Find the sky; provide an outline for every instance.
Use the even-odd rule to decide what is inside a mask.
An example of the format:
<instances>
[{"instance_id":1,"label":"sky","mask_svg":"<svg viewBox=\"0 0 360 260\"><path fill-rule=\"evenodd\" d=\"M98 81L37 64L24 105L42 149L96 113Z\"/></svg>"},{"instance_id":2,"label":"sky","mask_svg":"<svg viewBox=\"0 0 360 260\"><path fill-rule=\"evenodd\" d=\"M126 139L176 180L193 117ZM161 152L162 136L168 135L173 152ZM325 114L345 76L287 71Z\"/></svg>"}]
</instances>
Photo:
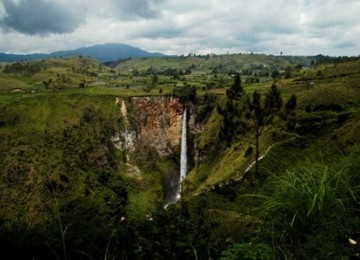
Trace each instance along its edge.
<instances>
[{"instance_id":1,"label":"sky","mask_svg":"<svg viewBox=\"0 0 360 260\"><path fill-rule=\"evenodd\" d=\"M160 52L171 55L178 55L191 53L202 54L213 53L217 54L247 52L290 55L315 55L320 54L332 56L360 56L360 0L213 0L44 0L0 0L0 52L21 54L34 53L49 53L55 51L72 49L106 43L125 43L152 52Z\"/></svg>"}]
</instances>

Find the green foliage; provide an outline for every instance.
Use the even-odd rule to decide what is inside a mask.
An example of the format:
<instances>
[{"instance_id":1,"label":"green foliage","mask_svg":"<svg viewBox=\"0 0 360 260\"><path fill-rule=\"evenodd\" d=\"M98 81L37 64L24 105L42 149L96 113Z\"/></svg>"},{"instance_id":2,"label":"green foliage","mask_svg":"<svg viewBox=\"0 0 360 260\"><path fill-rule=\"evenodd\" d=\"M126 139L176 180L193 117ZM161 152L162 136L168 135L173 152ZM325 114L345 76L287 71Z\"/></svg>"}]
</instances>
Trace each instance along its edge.
<instances>
[{"instance_id":1,"label":"green foliage","mask_svg":"<svg viewBox=\"0 0 360 260\"><path fill-rule=\"evenodd\" d=\"M152 77L152 84L155 85L158 83L159 79L157 74L154 74Z\"/></svg>"},{"instance_id":2,"label":"green foliage","mask_svg":"<svg viewBox=\"0 0 360 260\"><path fill-rule=\"evenodd\" d=\"M285 105L285 111L284 118L286 121L286 126L287 130L291 131L295 130L297 120L296 119L296 114L297 100L297 96L294 94L292 94L290 98Z\"/></svg>"},{"instance_id":3,"label":"green foliage","mask_svg":"<svg viewBox=\"0 0 360 260\"><path fill-rule=\"evenodd\" d=\"M237 99L241 98L241 97L245 92L241 84L241 78L240 74L236 73L234 80L234 82L232 86L226 91L227 97L230 99Z\"/></svg>"},{"instance_id":4,"label":"green foliage","mask_svg":"<svg viewBox=\"0 0 360 260\"><path fill-rule=\"evenodd\" d=\"M79 87L81 88L85 88L85 81L84 83L83 81L79 83Z\"/></svg>"},{"instance_id":5,"label":"green foliage","mask_svg":"<svg viewBox=\"0 0 360 260\"><path fill-rule=\"evenodd\" d=\"M230 146L232 142L238 134L243 133L244 128L244 124L243 124L241 119L243 110L245 109L241 108L242 102L240 99L245 93L245 91L241 85L241 78L238 72L235 76L233 85L226 91L227 100L226 101L225 108L223 109L218 104L217 109L218 113L223 116L223 122L219 133L220 141L225 141L228 147Z\"/></svg>"},{"instance_id":6,"label":"green foliage","mask_svg":"<svg viewBox=\"0 0 360 260\"><path fill-rule=\"evenodd\" d=\"M218 104L217 108L217 112L223 117L223 119L219 134L220 141L225 141L226 145L230 147L233 140L241 133L243 133L244 129L244 125L242 121L241 122L241 118L243 111L244 110L240 108L240 103L231 99L227 99L225 107L223 110Z\"/></svg>"},{"instance_id":7,"label":"green foliage","mask_svg":"<svg viewBox=\"0 0 360 260\"><path fill-rule=\"evenodd\" d=\"M275 115L280 111L282 104L282 100L280 92L274 84L273 84L266 94L264 102L262 101L260 93L255 90L252 96L252 99L248 98L247 101L247 111L245 116L247 120L244 124L246 128L250 130L255 139L255 172L259 174L259 158L260 154L259 141L260 136L271 127L271 124Z\"/></svg>"},{"instance_id":8,"label":"green foliage","mask_svg":"<svg viewBox=\"0 0 360 260\"><path fill-rule=\"evenodd\" d=\"M286 114L289 114L296 109L297 103L297 96L294 94L292 94L290 98L285 105L285 110Z\"/></svg>"},{"instance_id":9,"label":"green foliage","mask_svg":"<svg viewBox=\"0 0 360 260\"><path fill-rule=\"evenodd\" d=\"M32 75L40 71L41 71L42 67L39 63L31 62L33 63L23 63L17 62L10 65L5 65L4 69L4 73L15 73L28 75Z\"/></svg>"},{"instance_id":10,"label":"green foliage","mask_svg":"<svg viewBox=\"0 0 360 260\"><path fill-rule=\"evenodd\" d=\"M280 77L280 72L278 70L274 70L271 74L271 77L275 80Z\"/></svg>"},{"instance_id":11,"label":"green foliage","mask_svg":"<svg viewBox=\"0 0 360 260\"><path fill-rule=\"evenodd\" d=\"M56 255L64 256L63 249L66 244L66 254L70 259L79 258L78 250L83 251L97 258L102 257L102 252L111 236L119 217L125 214L125 207L128 201L126 183L118 171L119 161L110 139L114 132L116 119L112 117L111 110L103 111L104 104L97 108L97 98L67 96L66 103L58 103L55 108L55 101L62 100L61 96L52 99L48 104L45 100L26 99L25 104L14 103L6 107L8 117L0 129L2 136L0 147L1 172L0 187L7 195L1 197L0 202L1 213L0 218L4 220L4 232L14 239L4 241L1 245L1 255L4 248L18 256L14 249L27 252L27 256L44 259L52 259ZM34 115L31 119L34 124L27 124L23 121L29 120L26 111L22 110L21 105L27 106L33 102L37 102L31 111ZM70 107L76 104L79 116L72 110L71 117L68 113ZM44 105L50 116L40 116ZM77 98L79 98L85 107L81 108ZM56 116L58 109L62 110L60 116ZM70 122L63 120L64 116ZM37 127L38 123L44 127Z\"/></svg>"},{"instance_id":12,"label":"green foliage","mask_svg":"<svg viewBox=\"0 0 360 260\"><path fill-rule=\"evenodd\" d=\"M258 195L263 201L260 207L264 220L261 231L262 236L273 243L283 252L296 258L321 257L328 255L338 256L344 256L352 252L350 245L344 246L350 234L351 226L359 224L359 219L355 217L357 211L355 206L358 202L360 187L358 181L353 182L352 172L348 166L348 162L341 161L338 165L330 167L315 163L299 167L293 171L277 177L271 177L267 183L267 194L263 196ZM322 242L318 241L318 234L322 233ZM351 165L355 165L352 156ZM327 251L330 247L332 251Z\"/></svg>"},{"instance_id":13,"label":"green foliage","mask_svg":"<svg viewBox=\"0 0 360 260\"><path fill-rule=\"evenodd\" d=\"M217 224L208 210L208 206L206 198L200 197L191 202L184 201L179 205L171 205L165 211L161 204L157 209L155 215L152 216L153 221L146 221L140 230L138 229L141 244L143 248L143 257L149 258L170 259L192 259L198 257L202 259L213 256L217 256L220 253L217 247L219 242L214 235L213 231Z\"/></svg>"},{"instance_id":14,"label":"green foliage","mask_svg":"<svg viewBox=\"0 0 360 260\"><path fill-rule=\"evenodd\" d=\"M281 108L283 103L280 92L275 84L272 84L269 90L266 94L265 101L265 109L266 113L274 113L278 112Z\"/></svg>"},{"instance_id":15,"label":"green foliage","mask_svg":"<svg viewBox=\"0 0 360 260\"><path fill-rule=\"evenodd\" d=\"M197 123L201 122L205 122L209 117L216 105L216 96L212 94L207 93L202 97L198 97L197 101L198 103L198 108L196 114L196 121Z\"/></svg>"},{"instance_id":16,"label":"green foliage","mask_svg":"<svg viewBox=\"0 0 360 260\"><path fill-rule=\"evenodd\" d=\"M250 157L248 156L252 155L253 151L253 147L251 146L249 146L245 152L245 157Z\"/></svg>"},{"instance_id":17,"label":"green foliage","mask_svg":"<svg viewBox=\"0 0 360 260\"><path fill-rule=\"evenodd\" d=\"M177 87L173 88L172 93L173 96L178 97L181 102L183 103L194 102L196 97L196 87L187 85L183 87Z\"/></svg>"},{"instance_id":18,"label":"green foliage","mask_svg":"<svg viewBox=\"0 0 360 260\"><path fill-rule=\"evenodd\" d=\"M276 259L272 248L271 245L263 243L249 243L235 244L230 247L222 252L220 260L227 260L246 259L250 259L254 260L259 259L265 260L266 259Z\"/></svg>"},{"instance_id":19,"label":"green foliage","mask_svg":"<svg viewBox=\"0 0 360 260\"><path fill-rule=\"evenodd\" d=\"M112 71L87 58L56 59L38 62L42 69L35 73L5 72L5 65L0 73L1 92L8 92L14 85L29 92L1 94L0 121L0 164L1 168L0 189L0 257L47 259L58 258L79 259L83 258L156 259L223 259L322 258L356 258L360 252L358 246L349 243L349 239L360 242L359 196L359 148L351 149L358 142L359 114L358 61L334 66L322 66L316 57L317 68L304 71L289 71L290 79L279 79L278 88L273 86L268 90L267 73L275 69L282 70L294 62L307 65L309 58L275 57L256 55L195 56L158 59L128 60ZM173 90L185 103L196 100L193 109L197 111L196 121L205 130L198 134L199 162L184 182L183 197L178 204L163 208L161 182L166 174L177 169L177 158L161 158L145 145L134 156L115 150L109 139L124 126L119 120L118 106L114 106L114 97L171 94L174 86L186 85L180 79L186 80L187 86ZM260 175L242 174L247 165L251 164L254 145L243 132L252 128L251 122L268 130L273 124L277 133L270 142L278 142L261 162ZM233 67L247 75L257 74L262 84L245 85L247 92L255 93L247 99L251 106L245 107L246 98L239 98L241 83L227 74L237 74ZM274 120L282 106L282 94L287 101L283 113L288 129L302 136L295 138L282 132L282 122ZM79 88L79 82L99 82L109 85ZM260 146L268 147L270 136L265 134ZM153 91L153 83L158 84L163 93ZM132 174L135 167L140 167L142 174ZM227 94L221 87L231 86ZM308 87L309 79L315 83L312 88ZM152 75L158 75L158 81L154 83ZM248 83L256 80L246 76ZM128 111L130 125L132 111ZM257 195L240 196L252 192ZM261 64L267 64L269 68L264 69Z\"/></svg>"}]
</instances>

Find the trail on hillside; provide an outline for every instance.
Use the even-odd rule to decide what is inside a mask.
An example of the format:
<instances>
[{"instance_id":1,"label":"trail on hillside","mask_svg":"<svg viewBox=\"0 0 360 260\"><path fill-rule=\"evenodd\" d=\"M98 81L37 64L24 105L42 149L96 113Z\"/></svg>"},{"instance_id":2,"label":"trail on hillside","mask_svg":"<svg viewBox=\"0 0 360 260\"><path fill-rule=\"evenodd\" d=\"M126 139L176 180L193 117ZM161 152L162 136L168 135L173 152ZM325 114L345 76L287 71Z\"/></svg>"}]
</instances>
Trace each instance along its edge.
<instances>
[{"instance_id":1,"label":"trail on hillside","mask_svg":"<svg viewBox=\"0 0 360 260\"><path fill-rule=\"evenodd\" d=\"M295 136L289 139L285 140L275 143L268 147L264 154L261 155L258 159L258 161L262 160L270 151L273 147L289 142L290 142L294 140L300 136ZM254 160L244 171L241 177L240 177L241 179L243 175L252 169L255 165L256 164L256 160Z\"/></svg>"},{"instance_id":2,"label":"trail on hillside","mask_svg":"<svg viewBox=\"0 0 360 260\"><path fill-rule=\"evenodd\" d=\"M277 146L280 145L290 142L300 137L299 135L295 134L294 135L294 136L288 139L281 141L280 141L269 146L263 154L259 157L258 161L259 161L265 158L272 149ZM246 173L248 172L255 166L256 160L250 163L250 164L242 173L239 177L234 179L230 178L224 183L219 184L218 186L221 187L228 185L231 183L237 182L241 181ZM198 195L202 192L197 192L193 194L196 196ZM216 185L212 185L210 189L214 189Z\"/></svg>"}]
</instances>

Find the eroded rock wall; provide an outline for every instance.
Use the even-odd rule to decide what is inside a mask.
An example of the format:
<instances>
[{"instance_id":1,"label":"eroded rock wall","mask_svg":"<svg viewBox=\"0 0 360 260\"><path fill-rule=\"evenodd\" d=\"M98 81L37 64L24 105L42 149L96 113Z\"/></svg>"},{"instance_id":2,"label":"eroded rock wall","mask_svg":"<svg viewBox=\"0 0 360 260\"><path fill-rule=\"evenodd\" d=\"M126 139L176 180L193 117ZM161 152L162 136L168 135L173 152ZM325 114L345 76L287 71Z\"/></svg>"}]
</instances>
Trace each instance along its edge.
<instances>
[{"instance_id":1,"label":"eroded rock wall","mask_svg":"<svg viewBox=\"0 0 360 260\"><path fill-rule=\"evenodd\" d=\"M181 126L182 122L183 106L177 98L161 96L162 97L133 97L131 100L131 111L133 117L136 122L137 141L154 149L155 149L160 156L167 156L179 151L181 139Z\"/></svg>"}]
</instances>

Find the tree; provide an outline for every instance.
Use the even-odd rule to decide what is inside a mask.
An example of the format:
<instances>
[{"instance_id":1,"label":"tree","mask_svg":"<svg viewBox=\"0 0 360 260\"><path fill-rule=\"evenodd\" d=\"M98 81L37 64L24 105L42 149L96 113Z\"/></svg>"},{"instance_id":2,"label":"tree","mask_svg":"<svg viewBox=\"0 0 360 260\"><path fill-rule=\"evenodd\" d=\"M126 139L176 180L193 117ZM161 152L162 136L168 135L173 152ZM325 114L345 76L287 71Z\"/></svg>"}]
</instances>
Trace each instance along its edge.
<instances>
[{"instance_id":1,"label":"tree","mask_svg":"<svg viewBox=\"0 0 360 260\"><path fill-rule=\"evenodd\" d=\"M283 102L282 101L281 94L279 90L277 88L275 84L273 84L270 89L266 95L265 103L265 107L271 112L275 113L279 111L281 108Z\"/></svg>"},{"instance_id":2,"label":"tree","mask_svg":"<svg viewBox=\"0 0 360 260\"><path fill-rule=\"evenodd\" d=\"M290 78L292 75L293 67L292 67L289 65L285 67L285 78Z\"/></svg>"},{"instance_id":3,"label":"tree","mask_svg":"<svg viewBox=\"0 0 360 260\"><path fill-rule=\"evenodd\" d=\"M152 84L155 85L157 84L159 79L158 80L158 75L156 74L154 74L152 78Z\"/></svg>"},{"instance_id":4,"label":"tree","mask_svg":"<svg viewBox=\"0 0 360 260\"><path fill-rule=\"evenodd\" d=\"M273 79L274 80L275 80L280 77L280 72L278 70L274 70L271 74L271 76Z\"/></svg>"},{"instance_id":5,"label":"tree","mask_svg":"<svg viewBox=\"0 0 360 260\"><path fill-rule=\"evenodd\" d=\"M297 103L297 96L294 94L292 94L290 98L286 104L285 105L285 111L287 115L288 115L296 109Z\"/></svg>"},{"instance_id":6,"label":"tree","mask_svg":"<svg viewBox=\"0 0 360 260\"><path fill-rule=\"evenodd\" d=\"M235 76L234 81L231 87L227 90L226 94L228 98L224 109L218 106L217 110L219 114L223 116L223 120L219 135L221 140L225 140L228 147L230 147L232 141L237 134L239 134L244 127L240 127L243 122L240 120L243 110L239 106L239 100L245 93L245 91L241 85L241 79L240 74L236 73Z\"/></svg>"},{"instance_id":7,"label":"tree","mask_svg":"<svg viewBox=\"0 0 360 260\"><path fill-rule=\"evenodd\" d=\"M258 173L259 171L259 157L260 153L259 144L259 140L260 136L270 128L272 122L275 115L281 108L282 104L282 100L281 95L276 85L272 85L270 89L266 94L264 102L262 101L261 94L255 90L252 96L252 99L248 97L247 104L247 108L248 110L246 114L247 122L247 127L255 137L255 172Z\"/></svg>"},{"instance_id":8,"label":"tree","mask_svg":"<svg viewBox=\"0 0 360 260\"><path fill-rule=\"evenodd\" d=\"M183 87L177 87L173 88L172 93L172 95L179 98L179 99L182 103L195 102L196 96L196 88L193 86L187 85Z\"/></svg>"},{"instance_id":9,"label":"tree","mask_svg":"<svg viewBox=\"0 0 360 260\"><path fill-rule=\"evenodd\" d=\"M227 146L230 147L232 142L234 139L244 128L242 125L243 122L241 120L242 110L238 105L238 104L229 99L226 103L225 107L223 110L219 105L217 108L218 113L223 116L223 118L222 125L220 129L219 136L220 140L225 141Z\"/></svg>"},{"instance_id":10,"label":"tree","mask_svg":"<svg viewBox=\"0 0 360 260\"><path fill-rule=\"evenodd\" d=\"M79 83L79 87L81 88L85 88L85 82L83 81Z\"/></svg>"},{"instance_id":11,"label":"tree","mask_svg":"<svg viewBox=\"0 0 360 260\"><path fill-rule=\"evenodd\" d=\"M49 87L52 83L52 79L47 80L49 81L45 81L44 79L43 84L45 89L48 89Z\"/></svg>"},{"instance_id":12,"label":"tree","mask_svg":"<svg viewBox=\"0 0 360 260\"><path fill-rule=\"evenodd\" d=\"M295 110L297 106L297 96L294 94L292 94L290 98L285 105L285 114L284 119L286 119L286 125L288 130L294 130L294 129L296 125L296 114Z\"/></svg>"},{"instance_id":13,"label":"tree","mask_svg":"<svg viewBox=\"0 0 360 260\"><path fill-rule=\"evenodd\" d=\"M236 73L235 76L233 85L228 89L226 93L228 98L231 99L237 99L241 98L241 97L245 92L241 84L241 78L239 73Z\"/></svg>"}]
</instances>

